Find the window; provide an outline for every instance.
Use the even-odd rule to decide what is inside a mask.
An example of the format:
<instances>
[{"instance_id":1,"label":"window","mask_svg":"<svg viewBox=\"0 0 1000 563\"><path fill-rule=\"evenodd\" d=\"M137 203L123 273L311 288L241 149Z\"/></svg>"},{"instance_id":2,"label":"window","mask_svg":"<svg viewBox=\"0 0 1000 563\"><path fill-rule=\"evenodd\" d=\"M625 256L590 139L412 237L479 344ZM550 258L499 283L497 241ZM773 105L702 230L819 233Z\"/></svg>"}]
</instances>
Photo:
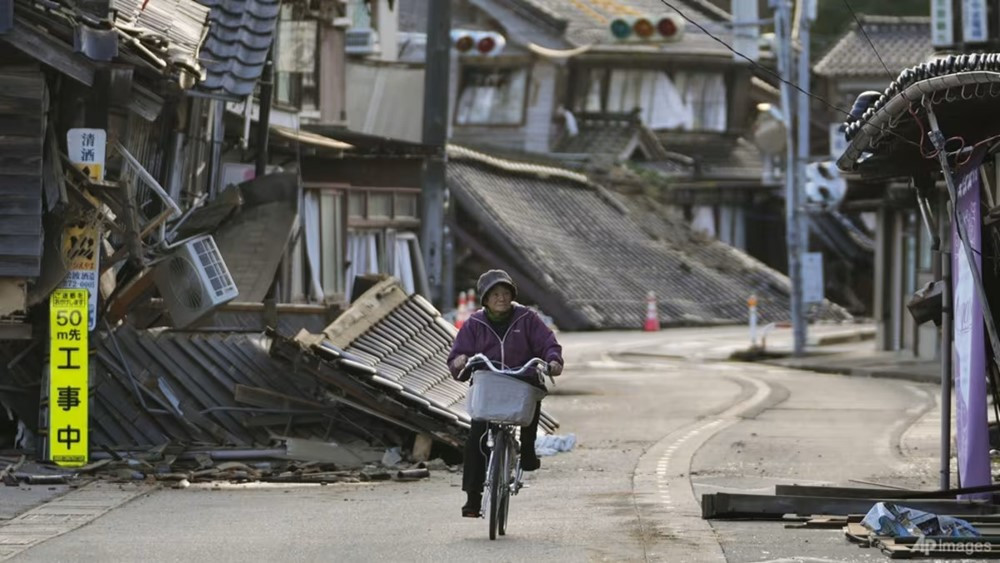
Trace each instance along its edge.
<instances>
[{"instance_id":1,"label":"window","mask_svg":"<svg viewBox=\"0 0 1000 563\"><path fill-rule=\"evenodd\" d=\"M518 125L522 123L526 99L528 72L526 68L466 67L462 69L459 94L456 108L455 123L459 125Z\"/></svg>"},{"instance_id":2,"label":"window","mask_svg":"<svg viewBox=\"0 0 1000 563\"><path fill-rule=\"evenodd\" d=\"M628 113L638 108L644 124L653 129L676 129L688 131L725 131L727 127L727 94L724 76L717 72L679 71L667 72L654 70L593 68L581 70L577 84L576 110L588 112Z\"/></svg>"},{"instance_id":3,"label":"window","mask_svg":"<svg viewBox=\"0 0 1000 563\"><path fill-rule=\"evenodd\" d=\"M316 76L316 45L318 34L318 26L315 20L305 19L304 6L293 4L282 5L276 32L275 47L273 55L275 75L275 103L298 108L318 108L318 90Z\"/></svg>"}]
</instances>

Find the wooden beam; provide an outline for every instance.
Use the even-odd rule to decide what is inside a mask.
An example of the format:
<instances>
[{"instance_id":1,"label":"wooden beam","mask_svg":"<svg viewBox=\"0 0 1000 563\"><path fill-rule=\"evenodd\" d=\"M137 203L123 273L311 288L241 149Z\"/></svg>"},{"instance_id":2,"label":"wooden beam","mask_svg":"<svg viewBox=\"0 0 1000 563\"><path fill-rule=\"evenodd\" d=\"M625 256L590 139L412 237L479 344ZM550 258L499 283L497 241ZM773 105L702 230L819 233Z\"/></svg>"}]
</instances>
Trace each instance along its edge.
<instances>
[{"instance_id":1,"label":"wooden beam","mask_svg":"<svg viewBox=\"0 0 1000 563\"><path fill-rule=\"evenodd\" d=\"M280 393L267 389L240 384L236 384L234 388L234 398L236 402L256 407L275 409L295 409L325 411L330 411L332 406Z\"/></svg>"},{"instance_id":2,"label":"wooden beam","mask_svg":"<svg viewBox=\"0 0 1000 563\"><path fill-rule=\"evenodd\" d=\"M17 49L88 87L93 85L96 66L86 57L73 53L69 45L53 38L43 31L38 29L22 18L15 17L15 25L6 33L0 36L0 40L5 41Z\"/></svg>"},{"instance_id":3,"label":"wooden beam","mask_svg":"<svg viewBox=\"0 0 1000 563\"><path fill-rule=\"evenodd\" d=\"M0 324L0 340L32 340L32 325L28 324Z\"/></svg>"},{"instance_id":4,"label":"wooden beam","mask_svg":"<svg viewBox=\"0 0 1000 563\"><path fill-rule=\"evenodd\" d=\"M995 508L992 504L970 501L885 498L847 498L716 493L702 495L702 519L756 519L767 520L783 518L786 514L809 515L840 515L866 513L878 502L896 502L916 509L934 513L961 516L972 514L994 514Z\"/></svg>"}]
</instances>

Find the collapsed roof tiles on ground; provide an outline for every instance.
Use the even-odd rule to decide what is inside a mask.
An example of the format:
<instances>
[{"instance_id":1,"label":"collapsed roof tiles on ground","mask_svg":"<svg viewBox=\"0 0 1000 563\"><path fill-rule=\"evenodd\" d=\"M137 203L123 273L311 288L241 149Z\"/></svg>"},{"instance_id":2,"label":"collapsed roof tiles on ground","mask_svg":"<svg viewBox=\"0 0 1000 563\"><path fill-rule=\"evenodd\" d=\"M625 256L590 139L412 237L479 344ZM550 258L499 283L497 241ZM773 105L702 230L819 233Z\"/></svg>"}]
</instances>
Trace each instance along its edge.
<instances>
[{"instance_id":1,"label":"collapsed roof tiles on ground","mask_svg":"<svg viewBox=\"0 0 1000 563\"><path fill-rule=\"evenodd\" d=\"M565 329L639 328L646 314L646 293L653 290L658 298L660 320L668 324L700 324L746 322L746 298L754 292L760 301L759 310L765 322L787 319L789 292L788 278L739 251L695 233L681 221L668 217L647 217L623 204L613 195L572 171L502 160L459 147L449 147L448 184L460 206L456 232L465 243L476 244L468 235L471 221L479 225L483 244L497 253L494 258L510 262L504 265L522 271L527 297L538 302ZM813 311L818 318L845 319L850 316L837 306L825 303Z\"/></svg>"}]
</instances>

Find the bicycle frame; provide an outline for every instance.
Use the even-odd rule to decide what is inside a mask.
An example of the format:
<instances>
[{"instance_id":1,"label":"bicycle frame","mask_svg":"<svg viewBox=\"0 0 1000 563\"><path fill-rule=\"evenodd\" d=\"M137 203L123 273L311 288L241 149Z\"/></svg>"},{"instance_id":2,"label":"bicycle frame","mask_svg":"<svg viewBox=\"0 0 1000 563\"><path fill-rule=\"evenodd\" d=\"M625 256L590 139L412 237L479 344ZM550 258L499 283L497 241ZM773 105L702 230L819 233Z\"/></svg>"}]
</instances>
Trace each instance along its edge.
<instances>
[{"instance_id":1,"label":"bicycle frame","mask_svg":"<svg viewBox=\"0 0 1000 563\"><path fill-rule=\"evenodd\" d=\"M518 426L510 423L489 421L487 428L487 447L489 451L481 510L482 517L489 519L489 535L491 540L495 540L497 535L505 535L510 497L517 494L522 487L523 471L520 464L520 445L516 437ZM534 370L539 383L543 383L543 376L548 375L546 362L539 358L533 358L518 369L503 369L496 366L484 354L477 354L470 358L464 371L469 370L476 365L493 372L518 378L523 381Z\"/></svg>"}]
</instances>

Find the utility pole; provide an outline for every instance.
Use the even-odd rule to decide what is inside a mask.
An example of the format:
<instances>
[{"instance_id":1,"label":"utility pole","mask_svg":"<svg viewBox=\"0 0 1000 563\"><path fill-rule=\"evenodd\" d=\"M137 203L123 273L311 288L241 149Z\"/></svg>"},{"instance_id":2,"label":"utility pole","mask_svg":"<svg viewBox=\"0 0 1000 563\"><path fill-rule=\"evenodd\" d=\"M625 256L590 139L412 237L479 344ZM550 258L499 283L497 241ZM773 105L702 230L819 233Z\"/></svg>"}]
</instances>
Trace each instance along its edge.
<instances>
[{"instance_id":1,"label":"utility pole","mask_svg":"<svg viewBox=\"0 0 1000 563\"><path fill-rule=\"evenodd\" d=\"M798 0L798 32L799 54L798 77L799 88L797 110L797 124L798 132L795 192L795 204L794 213L800 239L797 247L799 272L798 279L799 313L793 326L795 356L801 355L804 351L807 339L807 327L803 297L804 272L802 270L803 254L808 251L809 231L807 218L803 212L803 195L806 178L806 170L810 156L810 96L806 93L811 92L810 27L816 18L817 0Z\"/></svg>"},{"instance_id":2,"label":"utility pole","mask_svg":"<svg viewBox=\"0 0 1000 563\"><path fill-rule=\"evenodd\" d=\"M448 297L442 294L444 239L445 149L447 138L447 125L450 60L450 41L451 7L450 0L430 0L427 29L422 141L438 149L434 155L425 159L422 189L421 246L431 294L428 298L438 306L444 305Z\"/></svg>"},{"instance_id":3,"label":"utility pole","mask_svg":"<svg viewBox=\"0 0 1000 563\"><path fill-rule=\"evenodd\" d=\"M804 353L806 334L803 295L802 260L802 246L799 187L798 176L799 162L796 151L791 86L794 76L792 38L792 20L790 10L790 0L772 0L770 5L775 11L775 44L779 73L783 80L780 87L782 112L787 136L786 149L785 193L786 203L786 239L788 262L788 274L791 286L790 305L790 315L793 325L794 347L794 356L800 356ZM808 73L804 78L808 89ZM806 58L806 68L808 71L808 58ZM802 112L800 107L800 127ZM808 128L808 119L804 124ZM799 97L800 106L803 98Z\"/></svg>"}]
</instances>

